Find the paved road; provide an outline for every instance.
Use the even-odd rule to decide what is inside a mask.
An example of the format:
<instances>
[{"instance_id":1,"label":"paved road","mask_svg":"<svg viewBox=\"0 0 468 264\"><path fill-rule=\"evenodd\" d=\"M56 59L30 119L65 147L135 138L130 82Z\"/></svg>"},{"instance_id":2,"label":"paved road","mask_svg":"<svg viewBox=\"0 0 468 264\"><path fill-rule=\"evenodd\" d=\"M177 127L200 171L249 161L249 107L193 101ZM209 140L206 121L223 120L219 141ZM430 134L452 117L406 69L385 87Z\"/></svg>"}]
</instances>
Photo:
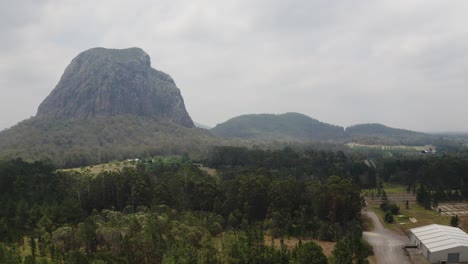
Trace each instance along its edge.
<instances>
[{"instance_id":1,"label":"paved road","mask_svg":"<svg viewBox=\"0 0 468 264\"><path fill-rule=\"evenodd\" d=\"M373 246L374 251L376 259L378 264L409 264L411 263L408 257L404 253L403 247L410 242L408 237L400 235L394 231L388 229L384 227L379 218L373 211L364 212L373 222L374 227L374 231L367 231L363 233L364 238Z\"/></svg>"}]
</instances>

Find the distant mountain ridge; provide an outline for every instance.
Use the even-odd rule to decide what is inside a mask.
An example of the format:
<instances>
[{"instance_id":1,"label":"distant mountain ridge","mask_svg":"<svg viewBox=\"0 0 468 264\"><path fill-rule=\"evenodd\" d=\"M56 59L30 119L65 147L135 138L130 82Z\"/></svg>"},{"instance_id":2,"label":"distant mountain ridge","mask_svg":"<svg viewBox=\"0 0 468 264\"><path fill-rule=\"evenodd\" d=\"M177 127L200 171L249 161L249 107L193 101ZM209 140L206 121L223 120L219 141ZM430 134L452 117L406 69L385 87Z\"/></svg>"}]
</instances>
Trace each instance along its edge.
<instances>
[{"instance_id":1,"label":"distant mountain ridge","mask_svg":"<svg viewBox=\"0 0 468 264\"><path fill-rule=\"evenodd\" d=\"M281 139L288 140L311 141L344 140L349 138L345 132L343 127L331 125L321 122L306 115L298 113L286 113L277 115L271 114L258 114L242 115L231 119L217 126L210 130L214 135L230 138L253 139Z\"/></svg>"},{"instance_id":2,"label":"distant mountain ridge","mask_svg":"<svg viewBox=\"0 0 468 264\"><path fill-rule=\"evenodd\" d=\"M410 130L396 128L392 128L381 124L375 123L370 123L366 124L360 124L351 126L346 128L346 132L351 135L362 135L385 136L391 136L412 135L423 135L426 133L412 131Z\"/></svg>"},{"instance_id":3,"label":"distant mountain ridge","mask_svg":"<svg viewBox=\"0 0 468 264\"><path fill-rule=\"evenodd\" d=\"M368 144L377 144L400 145L422 145L431 143L434 139L434 136L425 133L402 129L388 127L384 125L375 123L371 123L369 124L362 124L351 126L346 128L346 133L352 137L353 141Z\"/></svg>"},{"instance_id":4,"label":"distant mountain ridge","mask_svg":"<svg viewBox=\"0 0 468 264\"><path fill-rule=\"evenodd\" d=\"M310 141L319 141L352 142L367 144L402 145L423 145L432 143L436 137L429 134L402 129L393 128L380 124L361 124L348 127L346 129L340 126L333 125L322 122L300 113L286 113L277 115L271 114L251 114L234 117L223 123L219 124L210 131L215 135L227 138L275 140Z\"/></svg>"}]
</instances>

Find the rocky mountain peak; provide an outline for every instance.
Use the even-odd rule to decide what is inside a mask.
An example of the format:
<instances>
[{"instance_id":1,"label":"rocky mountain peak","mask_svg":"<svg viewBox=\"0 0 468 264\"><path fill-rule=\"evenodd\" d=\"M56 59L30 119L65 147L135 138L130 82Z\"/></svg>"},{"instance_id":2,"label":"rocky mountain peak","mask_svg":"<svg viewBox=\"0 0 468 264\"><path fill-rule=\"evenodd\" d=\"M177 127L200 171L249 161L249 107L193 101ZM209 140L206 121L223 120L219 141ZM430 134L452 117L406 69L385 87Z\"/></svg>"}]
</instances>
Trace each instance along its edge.
<instances>
[{"instance_id":1,"label":"rocky mountain peak","mask_svg":"<svg viewBox=\"0 0 468 264\"><path fill-rule=\"evenodd\" d=\"M116 49L94 48L83 52L73 59L65 71L56 87L51 93L41 104L38 109L37 116L57 118L88 118L98 116L133 115L168 121L187 127L194 127L193 122L186 110L180 91L171 77L167 74L152 68L149 55L140 48Z\"/></svg>"}]
</instances>

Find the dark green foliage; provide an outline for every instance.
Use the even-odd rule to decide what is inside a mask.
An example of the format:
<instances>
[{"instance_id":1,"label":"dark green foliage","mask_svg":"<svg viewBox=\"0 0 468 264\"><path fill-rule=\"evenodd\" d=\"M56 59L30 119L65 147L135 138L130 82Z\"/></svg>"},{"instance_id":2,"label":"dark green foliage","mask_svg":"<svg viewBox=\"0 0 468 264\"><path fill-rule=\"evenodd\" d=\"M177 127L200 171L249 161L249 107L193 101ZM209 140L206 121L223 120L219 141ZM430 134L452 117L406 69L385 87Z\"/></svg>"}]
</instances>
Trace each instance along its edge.
<instances>
[{"instance_id":1,"label":"dark green foliage","mask_svg":"<svg viewBox=\"0 0 468 264\"><path fill-rule=\"evenodd\" d=\"M371 246L362 238L361 234L355 234L346 237L340 240L335 246L329 259L329 263L334 264L350 264L354 263L361 264L367 264L368 262L367 257L373 254L372 246Z\"/></svg>"},{"instance_id":2,"label":"dark green foliage","mask_svg":"<svg viewBox=\"0 0 468 264\"><path fill-rule=\"evenodd\" d=\"M82 241L84 242L85 250L88 255L93 253L96 252L97 246L97 239L96 234L97 226L93 218L94 217L89 217L81 224L80 229L80 233L79 235Z\"/></svg>"},{"instance_id":3,"label":"dark green foliage","mask_svg":"<svg viewBox=\"0 0 468 264\"><path fill-rule=\"evenodd\" d=\"M332 255L329 259L329 263L332 264L352 264L353 262L353 253L351 244L349 239L343 239L339 241L338 241L334 248L333 252L332 250Z\"/></svg>"},{"instance_id":4,"label":"dark green foliage","mask_svg":"<svg viewBox=\"0 0 468 264\"><path fill-rule=\"evenodd\" d=\"M21 260L20 256L13 251L14 250L9 249L2 244L0 242L0 263L5 264L21 264Z\"/></svg>"},{"instance_id":5,"label":"dark green foliage","mask_svg":"<svg viewBox=\"0 0 468 264\"><path fill-rule=\"evenodd\" d=\"M320 246L313 242L309 242L303 243L300 241L298 245L293 250L291 255L291 259L289 263L294 264L327 264L327 259L322 250Z\"/></svg>"},{"instance_id":6,"label":"dark green foliage","mask_svg":"<svg viewBox=\"0 0 468 264\"><path fill-rule=\"evenodd\" d=\"M71 251L66 254L64 263L67 264L89 264L89 261L85 254L78 250L74 250L72 251Z\"/></svg>"},{"instance_id":7,"label":"dark green foliage","mask_svg":"<svg viewBox=\"0 0 468 264\"><path fill-rule=\"evenodd\" d=\"M125 168L120 171L104 172L92 176L88 171L55 171L52 167L43 162L28 163L18 159L0 163L0 177L2 192L0 202L4 205L0 210L0 243L13 244L23 240L25 236L30 237L29 244L34 249L28 261L43 261L44 255L58 263L273 263L302 263L312 255L321 264L323 259L320 248L311 243L303 243L293 251L288 250L284 244L278 248L264 244L264 232L268 231L275 236L307 236L336 241L349 234L360 236L361 231L359 223L362 200L359 186L351 179L335 176L325 178L323 183L312 176L290 173L294 171L293 164L301 164L303 156L289 149L280 151L261 154L270 159L277 158L277 169L262 167L251 164L242 168L220 168L217 175L209 175L185 158L176 159L164 158L147 159L135 168ZM346 171L348 164L353 164L341 153L322 153L316 156L331 158L339 164L329 171ZM11 255L11 251L2 250L3 257ZM215 237L219 239L223 250L219 250Z\"/></svg>"},{"instance_id":8,"label":"dark green foliage","mask_svg":"<svg viewBox=\"0 0 468 264\"><path fill-rule=\"evenodd\" d=\"M347 156L341 151L316 151L309 149L302 152L297 151L289 147L279 150L262 150L257 148L251 149L240 147L232 147L225 146L221 147L215 147L206 160L207 165L224 171L235 172L236 168L249 169L266 169L279 176L292 176L299 179L310 178L318 179L324 181L331 175L339 175L344 177L353 179L353 181L366 187L375 187L376 179L373 169L365 165L364 161L361 157Z\"/></svg>"},{"instance_id":9,"label":"dark green foliage","mask_svg":"<svg viewBox=\"0 0 468 264\"><path fill-rule=\"evenodd\" d=\"M400 183L406 185L408 192L416 193L417 202L425 208L430 209L437 206L439 202L452 201L461 201L467 199L468 195L468 160L467 156L459 155L446 155L441 157L437 156L416 158L391 158L383 160L379 173L382 177L384 181L388 181Z\"/></svg>"},{"instance_id":10,"label":"dark green foliage","mask_svg":"<svg viewBox=\"0 0 468 264\"><path fill-rule=\"evenodd\" d=\"M385 221L389 223L393 223L394 221L394 220L393 216L391 212L387 211L386 213L385 211Z\"/></svg>"},{"instance_id":11,"label":"dark green foliage","mask_svg":"<svg viewBox=\"0 0 468 264\"><path fill-rule=\"evenodd\" d=\"M423 184L422 183L417 191L416 198L418 203L422 205L425 209L431 209L431 205L432 195L430 191L426 189L425 185Z\"/></svg>"},{"instance_id":12,"label":"dark green foliage","mask_svg":"<svg viewBox=\"0 0 468 264\"><path fill-rule=\"evenodd\" d=\"M384 212L388 212L387 211L394 215L398 215L400 210L399 206L397 206L397 204L386 201L380 205L380 207Z\"/></svg>"},{"instance_id":13,"label":"dark green foliage","mask_svg":"<svg viewBox=\"0 0 468 264\"><path fill-rule=\"evenodd\" d=\"M459 220L458 215L454 215L456 216L452 216L450 220L450 225L454 227L458 227L459 223Z\"/></svg>"}]
</instances>

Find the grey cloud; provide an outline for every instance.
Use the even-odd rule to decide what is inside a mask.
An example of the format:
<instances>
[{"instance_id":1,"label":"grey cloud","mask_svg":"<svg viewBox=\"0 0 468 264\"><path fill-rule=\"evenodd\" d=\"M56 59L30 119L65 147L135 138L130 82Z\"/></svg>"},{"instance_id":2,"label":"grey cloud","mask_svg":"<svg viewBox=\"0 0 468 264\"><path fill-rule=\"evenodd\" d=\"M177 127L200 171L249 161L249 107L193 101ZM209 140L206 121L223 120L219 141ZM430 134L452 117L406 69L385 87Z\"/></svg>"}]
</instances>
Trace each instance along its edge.
<instances>
[{"instance_id":1,"label":"grey cloud","mask_svg":"<svg viewBox=\"0 0 468 264\"><path fill-rule=\"evenodd\" d=\"M93 1L89 0L75 1L0 1L0 32L4 40L0 43L0 87L3 95L0 99L0 130L35 114L38 105L52 90L67 64L81 51L97 46L116 48L139 46L149 53L154 67L172 75L181 89L189 112L197 122L214 125L236 115L248 113L299 111L323 121L345 126L365 122L381 122L392 126L425 131L448 130L468 130L468 124L459 121L465 119L468 107L464 102L468 92L465 88L467 81L468 17L464 16L468 6L466 1L399 0L325 1L281 0L231 1Z\"/></svg>"}]
</instances>

